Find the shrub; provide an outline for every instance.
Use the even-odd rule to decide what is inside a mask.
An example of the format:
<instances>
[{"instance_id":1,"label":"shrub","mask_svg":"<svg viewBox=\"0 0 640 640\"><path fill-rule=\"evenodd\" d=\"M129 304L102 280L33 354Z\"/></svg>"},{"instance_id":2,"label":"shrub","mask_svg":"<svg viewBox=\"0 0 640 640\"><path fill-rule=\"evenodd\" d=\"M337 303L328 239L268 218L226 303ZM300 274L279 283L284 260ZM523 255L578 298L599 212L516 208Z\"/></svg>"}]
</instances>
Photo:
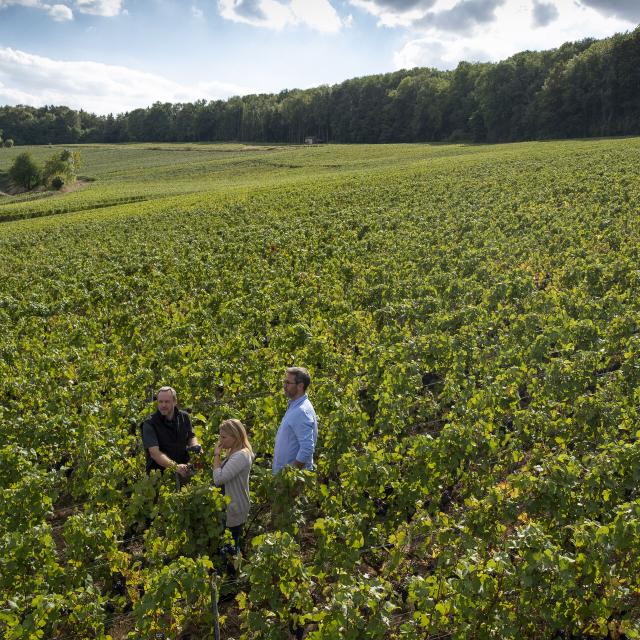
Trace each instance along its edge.
<instances>
[{"instance_id":1,"label":"shrub","mask_svg":"<svg viewBox=\"0 0 640 640\"><path fill-rule=\"evenodd\" d=\"M77 172L81 164L81 160L79 152L65 149L47 159L44 165L43 174L44 181L53 187L53 179L56 177L63 177L64 183L68 184L75 181L77 176Z\"/></svg>"},{"instance_id":2,"label":"shrub","mask_svg":"<svg viewBox=\"0 0 640 640\"><path fill-rule=\"evenodd\" d=\"M65 183L64 177L63 177L59 175L55 175L51 180L51 187L56 190L61 190Z\"/></svg>"},{"instance_id":3,"label":"shrub","mask_svg":"<svg viewBox=\"0 0 640 640\"><path fill-rule=\"evenodd\" d=\"M4 147L9 148L13 147L14 146L14 142L13 139L9 139L11 138L4 140L3 145Z\"/></svg>"},{"instance_id":4,"label":"shrub","mask_svg":"<svg viewBox=\"0 0 640 640\"><path fill-rule=\"evenodd\" d=\"M16 158L9 170L9 176L12 182L18 186L24 187L29 190L33 188L39 184L41 180L42 171L40 167L33 158L29 152L22 152Z\"/></svg>"}]
</instances>

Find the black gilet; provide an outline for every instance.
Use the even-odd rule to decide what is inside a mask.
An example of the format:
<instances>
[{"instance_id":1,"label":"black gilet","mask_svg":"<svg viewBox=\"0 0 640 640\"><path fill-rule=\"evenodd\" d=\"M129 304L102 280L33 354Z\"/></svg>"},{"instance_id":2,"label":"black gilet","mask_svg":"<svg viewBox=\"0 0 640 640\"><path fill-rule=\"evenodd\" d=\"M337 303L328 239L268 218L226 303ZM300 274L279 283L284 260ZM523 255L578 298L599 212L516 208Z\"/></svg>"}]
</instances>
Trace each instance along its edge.
<instances>
[{"instance_id":1,"label":"black gilet","mask_svg":"<svg viewBox=\"0 0 640 640\"><path fill-rule=\"evenodd\" d=\"M181 464L189 462L189 455L187 451L188 443L193 434L190 418L186 412L176 408L174 420L167 421L158 410L145 421L153 425L157 438L160 451L177 463ZM165 470L156 463L145 448L146 460L146 469L147 473L154 469Z\"/></svg>"}]
</instances>

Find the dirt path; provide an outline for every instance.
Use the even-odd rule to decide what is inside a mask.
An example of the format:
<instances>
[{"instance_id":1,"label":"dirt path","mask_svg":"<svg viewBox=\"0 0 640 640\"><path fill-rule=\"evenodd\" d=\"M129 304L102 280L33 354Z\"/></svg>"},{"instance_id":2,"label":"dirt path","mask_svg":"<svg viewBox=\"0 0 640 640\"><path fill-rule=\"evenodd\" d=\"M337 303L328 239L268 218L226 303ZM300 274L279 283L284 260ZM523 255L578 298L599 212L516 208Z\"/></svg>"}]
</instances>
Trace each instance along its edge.
<instances>
[{"instance_id":1,"label":"dirt path","mask_svg":"<svg viewBox=\"0 0 640 640\"><path fill-rule=\"evenodd\" d=\"M76 191L86 187L92 181L79 179L68 185L63 186L60 190L47 190L43 185L30 190L20 187L12 187L4 191L0 191L0 197L8 197L17 196L29 193L30 194L43 193L42 197L51 197Z\"/></svg>"}]
</instances>

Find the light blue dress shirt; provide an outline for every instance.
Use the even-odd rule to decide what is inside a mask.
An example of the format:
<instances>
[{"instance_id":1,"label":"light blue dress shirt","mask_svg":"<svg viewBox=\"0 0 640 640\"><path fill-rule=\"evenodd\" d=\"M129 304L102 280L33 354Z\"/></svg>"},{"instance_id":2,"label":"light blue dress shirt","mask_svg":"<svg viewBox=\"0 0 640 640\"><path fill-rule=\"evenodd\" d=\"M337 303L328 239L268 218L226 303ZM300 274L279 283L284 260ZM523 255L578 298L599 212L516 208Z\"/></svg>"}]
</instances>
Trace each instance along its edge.
<instances>
[{"instance_id":1,"label":"light blue dress shirt","mask_svg":"<svg viewBox=\"0 0 640 640\"><path fill-rule=\"evenodd\" d=\"M313 469L313 455L318 436L317 417L309 397L305 394L299 398L290 402L276 434L272 467L273 475L284 467L297 461L303 463L305 469Z\"/></svg>"}]
</instances>

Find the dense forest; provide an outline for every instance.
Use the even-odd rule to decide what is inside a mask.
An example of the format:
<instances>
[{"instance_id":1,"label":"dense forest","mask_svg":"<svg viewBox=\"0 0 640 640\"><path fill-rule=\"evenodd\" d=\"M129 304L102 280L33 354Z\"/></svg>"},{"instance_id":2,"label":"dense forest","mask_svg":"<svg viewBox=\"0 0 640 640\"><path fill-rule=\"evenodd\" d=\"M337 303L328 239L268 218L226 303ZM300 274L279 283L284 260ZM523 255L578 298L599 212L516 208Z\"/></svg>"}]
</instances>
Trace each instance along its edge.
<instances>
[{"instance_id":1,"label":"dense forest","mask_svg":"<svg viewBox=\"0 0 640 640\"><path fill-rule=\"evenodd\" d=\"M0 107L0 130L18 144L33 144L90 142L201 141L301 142L310 135L323 141L347 143L450 141L500 142L542 139L640 134L640 28L602 40L587 39L542 52L524 51L498 63L460 63L454 71L420 68L352 79L333 86L322 86L306 90L286 90L276 94L247 95L228 99L175 104L158 102L149 107L116 115L100 116L62 106L41 107L17 106Z\"/></svg>"}]
</instances>

